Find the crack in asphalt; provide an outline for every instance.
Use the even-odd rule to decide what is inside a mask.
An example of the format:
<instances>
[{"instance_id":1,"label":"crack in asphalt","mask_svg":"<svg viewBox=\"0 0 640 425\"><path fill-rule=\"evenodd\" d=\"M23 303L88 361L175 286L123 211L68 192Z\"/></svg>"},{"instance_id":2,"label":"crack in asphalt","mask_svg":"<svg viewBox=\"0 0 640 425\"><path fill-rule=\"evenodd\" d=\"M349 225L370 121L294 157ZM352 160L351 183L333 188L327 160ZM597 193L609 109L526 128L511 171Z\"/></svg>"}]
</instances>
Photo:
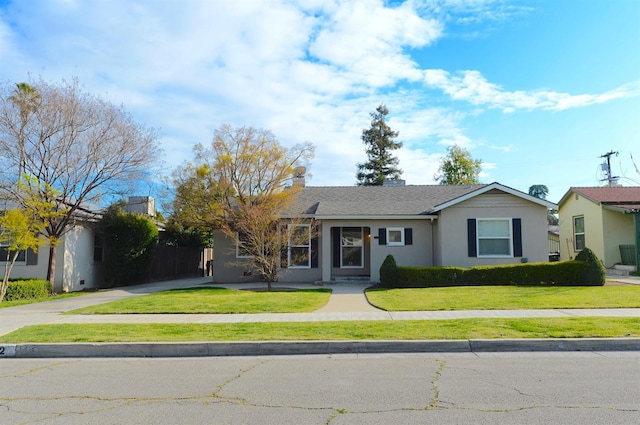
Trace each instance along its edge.
<instances>
[{"instance_id":1,"label":"crack in asphalt","mask_svg":"<svg viewBox=\"0 0 640 425\"><path fill-rule=\"evenodd\" d=\"M105 397L85 395L74 395L55 397L6 397L0 398L0 407L2 411L28 415L41 415L41 417L29 419L19 422L19 425L25 425L42 423L52 419L65 416L104 412L118 408L140 404L171 403L178 403L193 402L207 404L227 403L233 405L241 405L251 407L273 409L291 409L311 411L328 411L328 415L324 423L329 425L341 416L353 414L368 415L386 413L438 410L448 410L471 411L493 413L506 413L537 409L584 409L603 410L621 412L640 412L640 409L626 408L602 405L569 405L539 404L527 405L509 408L489 408L473 407L450 404L440 399L440 393L439 384L445 372L447 364L445 360L433 359L438 363L438 367L432 376L430 381L432 396L427 406L368 410L350 410L337 406L309 407L296 405L255 403L243 397L228 397L220 394L226 386L240 379L248 373L272 361L271 359L265 359L240 370L238 373L221 383L210 393L181 397ZM93 409L41 412L12 408L11 404L15 402L57 402L67 400L88 400L111 403L110 405L97 407ZM0 375L0 378L27 376L49 368L59 366L71 362L57 362L24 371L20 373L7 375ZM521 395L532 396L521 391L514 387L514 391Z\"/></svg>"}]
</instances>

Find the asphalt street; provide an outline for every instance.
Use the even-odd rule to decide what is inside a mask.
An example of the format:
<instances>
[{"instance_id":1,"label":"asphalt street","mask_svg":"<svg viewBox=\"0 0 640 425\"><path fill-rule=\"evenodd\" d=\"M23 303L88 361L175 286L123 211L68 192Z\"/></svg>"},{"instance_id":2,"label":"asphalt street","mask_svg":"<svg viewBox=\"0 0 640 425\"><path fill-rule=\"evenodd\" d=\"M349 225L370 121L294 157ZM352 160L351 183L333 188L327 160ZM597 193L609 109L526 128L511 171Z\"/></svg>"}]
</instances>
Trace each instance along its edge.
<instances>
[{"instance_id":1,"label":"asphalt street","mask_svg":"<svg viewBox=\"0 0 640 425\"><path fill-rule=\"evenodd\" d=\"M9 425L42 423L50 425L125 424L289 424L372 425L436 423L441 424L634 424L640 416L640 352L595 352L591 353L524 353L363 355L139 359L4 359L0 365L0 424Z\"/></svg>"}]
</instances>

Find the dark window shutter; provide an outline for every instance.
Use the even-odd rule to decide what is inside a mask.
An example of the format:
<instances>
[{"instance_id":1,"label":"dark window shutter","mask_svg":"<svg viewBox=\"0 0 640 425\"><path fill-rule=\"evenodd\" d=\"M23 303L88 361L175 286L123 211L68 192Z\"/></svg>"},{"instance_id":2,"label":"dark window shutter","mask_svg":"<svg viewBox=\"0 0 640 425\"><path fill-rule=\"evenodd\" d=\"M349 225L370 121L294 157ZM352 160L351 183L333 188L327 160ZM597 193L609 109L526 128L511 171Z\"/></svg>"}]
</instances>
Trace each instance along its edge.
<instances>
[{"instance_id":1,"label":"dark window shutter","mask_svg":"<svg viewBox=\"0 0 640 425\"><path fill-rule=\"evenodd\" d=\"M412 228L405 228L404 231L404 237L405 245L412 245L413 242L412 237Z\"/></svg>"},{"instance_id":2,"label":"dark window shutter","mask_svg":"<svg viewBox=\"0 0 640 425\"><path fill-rule=\"evenodd\" d=\"M38 253L35 251L31 249L27 249L26 254L26 265L37 265L38 263Z\"/></svg>"},{"instance_id":3,"label":"dark window shutter","mask_svg":"<svg viewBox=\"0 0 640 425\"><path fill-rule=\"evenodd\" d=\"M468 257L477 257L476 229L476 219L467 219L468 241Z\"/></svg>"},{"instance_id":4,"label":"dark window shutter","mask_svg":"<svg viewBox=\"0 0 640 425\"><path fill-rule=\"evenodd\" d=\"M386 228L379 228L378 237L379 245L385 245L387 244L386 237Z\"/></svg>"},{"instance_id":5,"label":"dark window shutter","mask_svg":"<svg viewBox=\"0 0 640 425\"><path fill-rule=\"evenodd\" d=\"M285 269L288 268L288 247L283 247L280 252L281 268Z\"/></svg>"},{"instance_id":6,"label":"dark window shutter","mask_svg":"<svg viewBox=\"0 0 640 425\"><path fill-rule=\"evenodd\" d=\"M519 218L512 219L513 235L513 247L514 257L523 257L522 241L521 219Z\"/></svg>"},{"instance_id":7,"label":"dark window shutter","mask_svg":"<svg viewBox=\"0 0 640 425\"><path fill-rule=\"evenodd\" d=\"M318 268L319 264L318 263L319 252L318 251L319 244L319 240L317 236L311 239L311 268Z\"/></svg>"},{"instance_id":8,"label":"dark window shutter","mask_svg":"<svg viewBox=\"0 0 640 425\"><path fill-rule=\"evenodd\" d=\"M339 268L341 263L340 260L341 253L340 252L341 245L340 236L341 238L340 231L340 227L331 227L332 247L332 260L334 268Z\"/></svg>"}]
</instances>

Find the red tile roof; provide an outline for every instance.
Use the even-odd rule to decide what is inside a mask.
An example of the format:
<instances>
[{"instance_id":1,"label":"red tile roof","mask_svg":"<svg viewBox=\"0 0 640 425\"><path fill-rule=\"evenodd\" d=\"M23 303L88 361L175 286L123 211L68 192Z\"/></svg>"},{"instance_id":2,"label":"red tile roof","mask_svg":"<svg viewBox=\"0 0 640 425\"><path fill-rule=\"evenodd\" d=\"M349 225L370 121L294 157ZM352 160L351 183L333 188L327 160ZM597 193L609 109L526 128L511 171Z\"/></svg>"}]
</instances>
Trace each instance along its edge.
<instances>
[{"instance_id":1,"label":"red tile roof","mask_svg":"<svg viewBox=\"0 0 640 425\"><path fill-rule=\"evenodd\" d=\"M596 202L603 203L612 203L616 204L625 203L631 203L640 202L640 187L630 187L614 186L610 187L572 187L571 190L584 196Z\"/></svg>"}]
</instances>

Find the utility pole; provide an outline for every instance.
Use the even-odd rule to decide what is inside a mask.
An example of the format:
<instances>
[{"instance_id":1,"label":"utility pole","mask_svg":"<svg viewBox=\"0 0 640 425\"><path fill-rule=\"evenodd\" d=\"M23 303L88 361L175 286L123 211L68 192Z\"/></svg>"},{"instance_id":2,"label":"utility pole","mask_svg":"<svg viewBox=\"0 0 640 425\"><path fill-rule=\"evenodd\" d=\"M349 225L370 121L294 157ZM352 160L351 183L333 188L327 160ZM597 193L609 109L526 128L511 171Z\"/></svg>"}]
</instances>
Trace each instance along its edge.
<instances>
[{"instance_id":1,"label":"utility pole","mask_svg":"<svg viewBox=\"0 0 640 425\"><path fill-rule=\"evenodd\" d=\"M610 157L613 155L618 155L618 151L609 151L609 152L605 154L600 156L600 158L606 158L606 178L601 180L602 181L608 180L608 185L610 188L613 184L613 181L619 178L619 176L612 176L611 169L610 161Z\"/></svg>"}]
</instances>

